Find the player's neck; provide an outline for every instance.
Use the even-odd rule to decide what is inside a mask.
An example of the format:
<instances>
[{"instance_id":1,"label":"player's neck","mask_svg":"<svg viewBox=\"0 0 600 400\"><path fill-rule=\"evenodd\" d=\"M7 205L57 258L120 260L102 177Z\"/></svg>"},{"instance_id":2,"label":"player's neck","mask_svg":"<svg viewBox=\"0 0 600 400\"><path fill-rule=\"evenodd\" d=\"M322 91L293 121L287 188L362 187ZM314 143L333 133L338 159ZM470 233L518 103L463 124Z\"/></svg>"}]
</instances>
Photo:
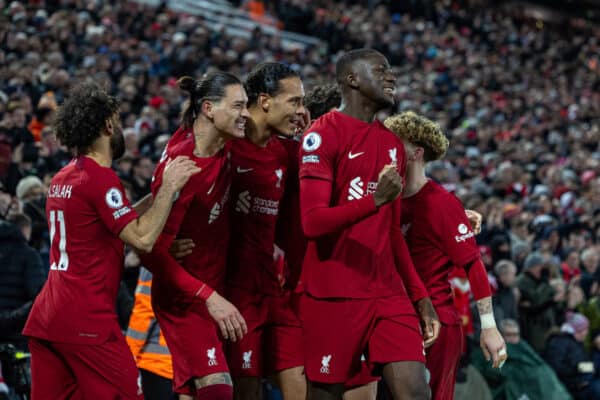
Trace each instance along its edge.
<instances>
[{"instance_id":1,"label":"player's neck","mask_svg":"<svg viewBox=\"0 0 600 400\"><path fill-rule=\"evenodd\" d=\"M109 140L101 140L102 138L96 141L92 146L89 152L84 155L94 160L98 164L104 167L110 168L112 164L112 154Z\"/></svg>"},{"instance_id":2,"label":"player's neck","mask_svg":"<svg viewBox=\"0 0 600 400\"><path fill-rule=\"evenodd\" d=\"M266 118L261 114L263 110L257 110L253 108L249 110L251 117L247 122L246 136L249 141L260 147L266 147L272 134L267 125Z\"/></svg>"},{"instance_id":3,"label":"player's neck","mask_svg":"<svg viewBox=\"0 0 600 400\"><path fill-rule=\"evenodd\" d=\"M221 135L215 127L211 124L195 123L193 128L194 142L195 142L194 155L198 157L210 157L216 154L223 148L228 139Z\"/></svg>"},{"instance_id":4,"label":"player's neck","mask_svg":"<svg viewBox=\"0 0 600 400\"><path fill-rule=\"evenodd\" d=\"M375 118L375 114L379 111L380 107L369 100L366 99L361 96L351 94L348 99L342 99L342 103L337 111L370 124Z\"/></svg>"},{"instance_id":5,"label":"player's neck","mask_svg":"<svg viewBox=\"0 0 600 400\"><path fill-rule=\"evenodd\" d=\"M402 193L402 198L407 198L415 195L427 184L428 180L425 174L424 166L420 165L407 165L406 178L406 183Z\"/></svg>"}]
</instances>

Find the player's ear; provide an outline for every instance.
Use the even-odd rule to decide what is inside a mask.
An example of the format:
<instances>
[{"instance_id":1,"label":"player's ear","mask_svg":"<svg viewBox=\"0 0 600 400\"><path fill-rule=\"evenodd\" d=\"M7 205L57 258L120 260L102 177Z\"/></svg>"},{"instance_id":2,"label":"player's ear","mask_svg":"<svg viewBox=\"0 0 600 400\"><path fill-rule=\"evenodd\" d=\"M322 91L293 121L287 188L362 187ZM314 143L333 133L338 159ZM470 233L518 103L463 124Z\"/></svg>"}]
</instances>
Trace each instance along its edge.
<instances>
[{"instance_id":1,"label":"player's ear","mask_svg":"<svg viewBox=\"0 0 600 400\"><path fill-rule=\"evenodd\" d=\"M214 109L214 105L211 101L207 100L202 102L201 109L201 113L206 117L211 120L213 119Z\"/></svg>"},{"instance_id":2,"label":"player's ear","mask_svg":"<svg viewBox=\"0 0 600 400\"><path fill-rule=\"evenodd\" d=\"M105 130L107 135L111 137L114 132L114 123L112 117L109 117L105 122Z\"/></svg>"},{"instance_id":3,"label":"player's ear","mask_svg":"<svg viewBox=\"0 0 600 400\"><path fill-rule=\"evenodd\" d=\"M346 75L346 81L348 85L349 86L356 89L359 85L358 86L358 81L356 75L352 73L348 73L350 74Z\"/></svg>"},{"instance_id":4,"label":"player's ear","mask_svg":"<svg viewBox=\"0 0 600 400\"><path fill-rule=\"evenodd\" d=\"M259 106L264 112L268 112L270 107L271 100L271 96L265 93L262 93L258 95L257 103Z\"/></svg>"}]
</instances>

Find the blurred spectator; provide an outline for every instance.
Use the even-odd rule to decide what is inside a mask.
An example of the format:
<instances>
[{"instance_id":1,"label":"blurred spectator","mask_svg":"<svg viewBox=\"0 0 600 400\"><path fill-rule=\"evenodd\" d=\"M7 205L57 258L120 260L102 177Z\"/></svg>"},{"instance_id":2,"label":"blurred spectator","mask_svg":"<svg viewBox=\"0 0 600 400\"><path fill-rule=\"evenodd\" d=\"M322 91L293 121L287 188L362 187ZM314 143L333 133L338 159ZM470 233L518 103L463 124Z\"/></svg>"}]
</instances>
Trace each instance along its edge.
<instances>
[{"instance_id":1,"label":"blurred spectator","mask_svg":"<svg viewBox=\"0 0 600 400\"><path fill-rule=\"evenodd\" d=\"M521 328L523 337L536 351L541 352L544 348L547 336L551 329L557 326L557 316L561 314L563 307L562 301L565 295L558 292L550 285L548 277L549 274L547 262L540 253L534 252L527 257L524 264L524 269L517 280L517 286L520 292L521 296L519 304L519 313L521 317Z\"/></svg>"},{"instance_id":2,"label":"blurred spectator","mask_svg":"<svg viewBox=\"0 0 600 400\"><path fill-rule=\"evenodd\" d=\"M32 230L30 239L30 243L35 249L40 250L49 245L48 229L45 206L46 198L46 189L41 179L36 176L27 176L20 180L16 189L16 195L20 205L20 209L30 218L32 226Z\"/></svg>"},{"instance_id":3,"label":"blurred spectator","mask_svg":"<svg viewBox=\"0 0 600 400\"><path fill-rule=\"evenodd\" d=\"M600 272L598 268L599 264L599 256L598 251L594 248L590 247L582 251L581 256L582 274L581 285L587 298L600 294L599 290Z\"/></svg>"},{"instance_id":4,"label":"blurred spectator","mask_svg":"<svg viewBox=\"0 0 600 400\"><path fill-rule=\"evenodd\" d=\"M596 399L600 398L600 381L597 370L595 371L593 362L586 352L583 343L588 334L589 327L589 323L586 317L577 313L570 313L567 317L565 323L561 326L560 331L553 334L549 337L544 355L547 361L570 391L574 394L576 399Z\"/></svg>"},{"instance_id":5,"label":"blurred spectator","mask_svg":"<svg viewBox=\"0 0 600 400\"><path fill-rule=\"evenodd\" d=\"M31 231L31 221L26 215L17 213L10 216L8 221L0 221L0 342L9 342L24 351L27 347L27 340L21 336L21 332L28 316L32 303L45 281L46 277L40 257L37 251L27 245Z\"/></svg>"},{"instance_id":6,"label":"blurred spectator","mask_svg":"<svg viewBox=\"0 0 600 400\"><path fill-rule=\"evenodd\" d=\"M33 136L34 140L38 143L41 139L42 130L46 127L51 125L54 112L53 108L47 107L39 107L35 112L34 116L30 122L27 127Z\"/></svg>"},{"instance_id":7,"label":"blurred spectator","mask_svg":"<svg viewBox=\"0 0 600 400\"><path fill-rule=\"evenodd\" d=\"M481 349L475 349L471 357L473 364L482 374L490 384L494 399L510 400L527 399L569 400L571 397L564 386L550 367L527 343L520 338L519 324L514 319L505 319L500 322L499 328L506 342L509 356L503 367L499 369L492 368L491 363L485 359Z\"/></svg>"},{"instance_id":8,"label":"blurred spectator","mask_svg":"<svg viewBox=\"0 0 600 400\"><path fill-rule=\"evenodd\" d=\"M498 279L498 288L492 297L493 301L494 311L495 318L499 321L506 319L518 320L518 313L519 291L515 286L516 284L516 274L517 270L515 264L508 260L501 260L494 266L494 272Z\"/></svg>"},{"instance_id":9,"label":"blurred spectator","mask_svg":"<svg viewBox=\"0 0 600 400\"><path fill-rule=\"evenodd\" d=\"M133 159L131 170L131 176L129 180L132 186L133 194L132 202L137 201L150 192L150 185L155 166L150 157L144 156L140 156L140 157Z\"/></svg>"}]
</instances>

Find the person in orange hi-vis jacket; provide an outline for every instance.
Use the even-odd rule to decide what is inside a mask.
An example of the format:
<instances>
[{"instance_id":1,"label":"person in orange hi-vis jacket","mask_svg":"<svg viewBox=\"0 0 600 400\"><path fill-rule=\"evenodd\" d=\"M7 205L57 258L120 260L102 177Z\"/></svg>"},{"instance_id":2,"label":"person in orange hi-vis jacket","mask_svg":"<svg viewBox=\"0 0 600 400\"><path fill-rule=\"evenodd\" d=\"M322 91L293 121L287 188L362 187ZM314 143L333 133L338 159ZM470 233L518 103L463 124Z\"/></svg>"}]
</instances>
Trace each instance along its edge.
<instances>
[{"instance_id":1,"label":"person in orange hi-vis jacket","mask_svg":"<svg viewBox=\"0 0 600 400\"><path fill-rule=\"evenodd\" d=\"M141 267L135 294L135 301L126 335L126 340L130 348L140 372L141 384L143 391L146 400L157 400L172 399L187 400L192 398L183 394L177 397L172 388L173 369L171 355L152 309L150 293L151 293L152 276L151 272Z\"/></svg>"}]
</instances>

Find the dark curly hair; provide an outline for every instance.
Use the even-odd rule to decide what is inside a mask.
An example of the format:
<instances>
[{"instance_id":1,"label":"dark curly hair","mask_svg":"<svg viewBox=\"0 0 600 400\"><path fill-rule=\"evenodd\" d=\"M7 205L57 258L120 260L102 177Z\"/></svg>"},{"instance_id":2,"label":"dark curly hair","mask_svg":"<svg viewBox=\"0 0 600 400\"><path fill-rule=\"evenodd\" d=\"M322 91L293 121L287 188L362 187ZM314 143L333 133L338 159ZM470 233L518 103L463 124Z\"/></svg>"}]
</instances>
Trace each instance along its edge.
<instances>
[{"instance_id":1,"label":"dark curly hair","mask_svg":"<svg viewBox=\"0 0 600 400\"><path fill-rule=\"evenodd\" d=\"M95 83L80 83L73 88L64 102L58 109L54 123L57 137L62 144L73 150L79 155L86 154L94 142L101 134L107 120L119 111L119 103L117 99L107 94L105 90Z\"/></svg>"},{"instance_id":2,"label":"dark curly hair","mask_svg":"<svg viewBox=\"0 0 600 400\"><path fill-rule=\"evenodd\" d=\"M178 81L178 85L182 90L187 92L190 98L182 114L182 124L189 129L193 126L194 121L199 114L203 101L220 101L225 95L225 90L226 86L237 84L241 85L241 81L234 75L226 72L219 71L215 71L205 75L198 80L188 76L181 77Z\"/></svg>"},{"instance_id":3,"label":"dark curly hair","mask_svg":"<svg viewBox=\"0 0 600 400\"><path fill-rule=\"evenodd\" d=\"M299 74L286 64L274 62L266 62L258 65L250 71L244 84L248 98L248 104L251 105L256 102L260 94L267 94L273 96L277 95L279 88L279 82L284 79L290 77L299 77Z\"/></svg>"},{"instance_id":4,"label":"dark curly hair","mask_svg":"<svg viewBox=\"0 0 600 400\"><path fill-rule=\"evenodd\" d=\"M305 106L309 111L312 119L316 119L322 116L322 115L339 106L341 102L341 92L338 85L332 84L317 86L315 87L307 93L304 100Z\"/></svg>"}]
</instances>

